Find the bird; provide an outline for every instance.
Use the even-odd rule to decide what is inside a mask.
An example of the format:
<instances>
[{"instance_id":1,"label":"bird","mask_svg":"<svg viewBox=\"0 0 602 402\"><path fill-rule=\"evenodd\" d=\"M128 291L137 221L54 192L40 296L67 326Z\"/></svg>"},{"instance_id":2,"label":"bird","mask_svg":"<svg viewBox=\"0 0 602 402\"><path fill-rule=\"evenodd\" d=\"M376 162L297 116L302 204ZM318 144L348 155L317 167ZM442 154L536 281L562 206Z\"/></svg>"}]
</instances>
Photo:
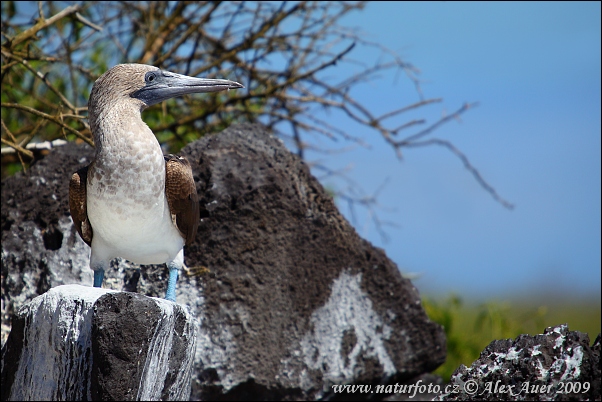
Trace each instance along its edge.
<instances>
[{"instance_id":1,"label":"bird","mask_svg":"<svg viewBox=\"0 0 602 402\"><path fill-rule=\"evenodd\" d=\"M73 174L69 184L69 204L74 226L85 243L91 247L90 266L94 273L93 287L102 287L105 272L113 258L121 257L138 264L167 264L169 276L165 299L176 302L176 285L180 269L184 266L184 245L190 245L195 238L199 220L199 203L190 163L184 156L164 155L158 140L142 119L141 112L148 107L174 97L195 93L202 93L244 88L242 84L230 80L191 77L170 72L154 66L139 64L119 64L108 70L95 81L88 102L88 119L95 145L95 155L91 163Z\"/></svg>"}]
</instances>

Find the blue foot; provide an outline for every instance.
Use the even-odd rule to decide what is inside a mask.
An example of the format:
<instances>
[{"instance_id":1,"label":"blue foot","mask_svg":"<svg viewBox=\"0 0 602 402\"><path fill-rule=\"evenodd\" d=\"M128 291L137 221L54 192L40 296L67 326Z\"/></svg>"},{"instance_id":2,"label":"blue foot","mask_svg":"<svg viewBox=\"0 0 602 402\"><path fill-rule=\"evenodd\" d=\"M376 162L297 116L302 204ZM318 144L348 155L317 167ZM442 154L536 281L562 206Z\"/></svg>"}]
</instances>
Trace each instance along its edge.
<instances>
[{"instance_id":1,"label":"blue foot","mask_svg":"<svg viewBox=\"0 0 602 402\"><path fill-rule=\"evenodd\" d=\"M94 287L98 287L98 288L102 287L102 285L104 277L104 269L99 269L94 271Z\"/></svg>"},{"instance_id":2,"label":"blue foot","mask_svg":"<svg viewBox=\"0 0 602 402\"><path fill-rule=\"evenodd\" d=\"M171 301L175 303L176 301L176 296L175 292L179 269L174 267L169 267L169 276L167 290L166 294L165 299Z\"/></svg>"}]
</instances>

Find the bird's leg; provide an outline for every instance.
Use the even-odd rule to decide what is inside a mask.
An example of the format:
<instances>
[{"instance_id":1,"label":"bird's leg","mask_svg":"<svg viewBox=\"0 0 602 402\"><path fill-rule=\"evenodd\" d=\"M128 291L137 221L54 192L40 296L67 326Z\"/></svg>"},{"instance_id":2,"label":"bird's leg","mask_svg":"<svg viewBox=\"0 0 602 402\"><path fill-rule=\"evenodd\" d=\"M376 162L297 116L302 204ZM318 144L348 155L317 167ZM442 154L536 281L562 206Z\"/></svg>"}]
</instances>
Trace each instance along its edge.
<instances>
[{"instance_id":1,"label":"bird's leg","mask_svg":"<svg viewBox=\"0 0 602 402\"><path fill-rule=\"evenodd\" d=\"M90 267L94 272L94 282L93 286L98 288L102 287L104 277L105 269L109 267L109 263L104 256L99 255L95 253L93 248L91 253L90 260Z\"/></svg>"},{"instance_id":2,"label":"bird's leg","mask_svg":"<svg viewBox=\"0 0 602 402\"><path fill-rule=\"evenodd\" d=\"M104 268L94 269L94 287L98 287L98 288L102 287L102 285L104 277Z\"/></svg>"},{"instance_id":3,"label":"bird's leg","mask_svg":"<svg viewBox=\"0 0 602 402\"><path fill-rule=\"evenodd\" d=\"M176 296L175 292L179 271L183 265L183 248L177 255L174 259L167 264L169 271L169 276L167 289L165 299L176 303Z\"/></svg>"},{"instance_id":4,"label":"bird's leg","mask_svg":"<svg viewBox=\"0 0 602 402\"><path fill-rule=\"evenodd\" d=\"M176 267L170 264L169 266L168 264L169 272L169 277L167 289L165 299L170 301L175 302L175 290L178 277L178 273L179 269Z\"/></svg>"}]
</instances>

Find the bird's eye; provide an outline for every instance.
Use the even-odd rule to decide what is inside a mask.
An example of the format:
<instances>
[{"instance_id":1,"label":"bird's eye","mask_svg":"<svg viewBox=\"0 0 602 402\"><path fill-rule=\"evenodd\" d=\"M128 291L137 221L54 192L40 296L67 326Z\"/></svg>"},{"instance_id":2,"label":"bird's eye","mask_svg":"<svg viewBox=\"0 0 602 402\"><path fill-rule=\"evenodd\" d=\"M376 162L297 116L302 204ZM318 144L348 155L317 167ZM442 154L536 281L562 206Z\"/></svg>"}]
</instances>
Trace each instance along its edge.
<instances>
[{"instance_id":1,"label":"bird's eye","mask_svg":"<svg viewBox=\"0 0 602 402\"><path fill-rule=\"evenodd\" d=\"M154 72L150 72L146 74L145 79L146 82L150 82L149 83L154 81L156 77Z\"/></svg>"}]
</instances>

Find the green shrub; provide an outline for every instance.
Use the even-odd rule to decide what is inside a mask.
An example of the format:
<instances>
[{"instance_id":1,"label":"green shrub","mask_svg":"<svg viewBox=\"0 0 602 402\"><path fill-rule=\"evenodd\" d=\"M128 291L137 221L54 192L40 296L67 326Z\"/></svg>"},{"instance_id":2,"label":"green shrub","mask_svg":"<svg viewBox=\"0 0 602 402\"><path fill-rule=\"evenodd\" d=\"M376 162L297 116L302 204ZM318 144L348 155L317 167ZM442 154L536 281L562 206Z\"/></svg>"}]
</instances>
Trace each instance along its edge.
<instances>
[{"instance_id":1,"label":"green shrub","mask_svg":"<svg viewBox=\"0 0 602 402\"><path fill-rule=\"evenodd\" d=\"M444 327L447 338L447 361L434 372L448 382L452 373L462 364L470 366L488 344L494 340L514 338L521 334L543 334L545 327L568 323L569 329L589 333L591 343L600 331L600 300L571 300L561 297L545 304L535 300L515 300L511 303L507 301L488 301L484 303L465 303L458 295L452 294L447 299L439 300L424 297L423 304L429 317Z\"/></svg>"}]
</instances>

